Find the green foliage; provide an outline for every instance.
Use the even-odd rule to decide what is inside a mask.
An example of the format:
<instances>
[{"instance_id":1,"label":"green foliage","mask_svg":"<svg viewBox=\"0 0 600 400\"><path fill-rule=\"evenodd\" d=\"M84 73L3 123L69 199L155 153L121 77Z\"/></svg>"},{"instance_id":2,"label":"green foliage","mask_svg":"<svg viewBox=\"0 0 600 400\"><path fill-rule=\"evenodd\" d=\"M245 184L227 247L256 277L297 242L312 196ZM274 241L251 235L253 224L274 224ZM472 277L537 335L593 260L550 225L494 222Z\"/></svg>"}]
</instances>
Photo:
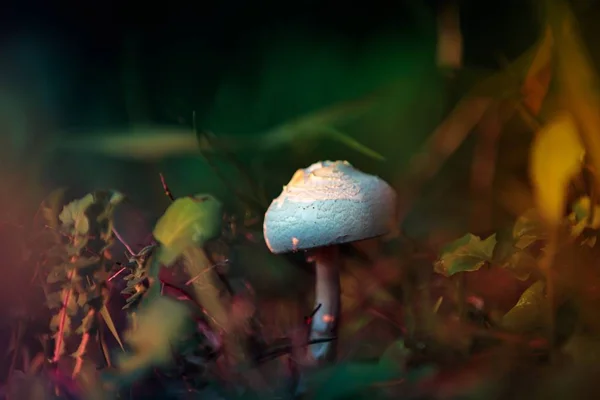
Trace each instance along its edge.
<instances>
[{"instance_id":1,"label":"green foliage","mask_svg":"<svg viewBox=\"0 0 600 400\"><path fill-rule=\"evenodd\" d=\"M351 257L343 272L353 279L342 279L344 329L339 336L347 347L336 365L315 367L306 351L310 325L298 320L280 327L264 309L286 297L295 299L304 314L305 289L301 279L312 280L311 270L299 268L301 258L273 259L247 226L223 226L223 204L210 194L175 199L154 227L155 243L132 255L124 263L129 327L125 336L128 350L108 372L128 388L151 385L154 380L172 396L198 398L217 396L205 388L217 387L232 398L267 398L282 385L287 398L299 382L306 385L306 397L319 399L368 398L488 398L478 390L490 388L490 395L498 397L499 385L524 375L552 369L560 352L591 369L598 356L597 328L592 320L600 302L595 242L600 228L600 207L596 203L597 188L573 184L588 166L580 155L584 143L598 169L596 113L572 89L566 92L571 113L550 114L550 123L537 130L529 164L534 191L529 203L537 206L518 217L513 225L485 238L469 233L444 247L437 261L417 243L402 243L399 254L381 256L381 248L361 243L347 252L365 248L366 257ZM78 388L86 388L85 380L94 381L95 365L86 377L84 363L90 343L101 337L100 323L104 323L123 348L118 330L107 308L110 269L115 266L108 255L113 238L112 215L124 196L114 192L93 192L59 209L60 190L51 195L41 211L50 229L43 231L53 244L44 254L40 269L50 315L49 327L55 342L51 383L14 372L12 380L21 382L14 398L48 397L65 393L61 372L66 369ZM225 96L223 120L240 133L255 116L264 134L245 140L222 135L199 142L202 151L276 149L310 139L332 139L376 160L384 157L342 132L348 120L373 114L374 101L343 103L280 125L271 119L271 106L261 97L251 107L233 102L248 113L250 118L231 118L231 96ZM553 39L560 39L557 21L552 22L553 35L546 32L534 50L510 65L513 73L503 73L470 92L472 97L485 93L484 108L469 110L477 101L451 114L470 117L449 124L455 137L434 136L430 142L435 149L422 160L434 160L438 154L442 161L427 171L435 171L473 128L482 128L477 117L519 102L520 78L525 77L524 89L534 89L537 99L526 93L518 109L533 126L546 118L537 117L549 85L536 89L536 77L551 62ZM145 137L105 137L94 143L95 150L147 160L195 151L196 139L190 130L145 129ZM577 332L556 340L565 329L556 326L557 315L568 312ZM587 74L562 72L558 86L572 85ZM518 287L508 305L487 292L499 292ZM185 275L186 284L164 282L160 272ZM540 336L549 361L530 356ZM236 255L237 276L216 259ZM413 79L409 92L402 92L402 102L409 103L421 88ZM270 84L264 98L280 98L280 84ZM290 353L284 364L264 361ZM516 374L509 355L525 366ZM561 70L578 57L561 57ZM375 340L364 326L378 334L378 324L386 326ZM277 311L295 320L291 307ZM588 319L577 316L591 302ZM490 272L493 280L482 283L478 279ZM388 124L390 132L409 124ZM491 378L485 376L486 365L493 365ZM562 376L566 363L550 379ZM106 397L119 399L122 394L109 392ZM167 397L161 392L141 396ZM294 110L290 115L297 116L307 110ZM491 195L496 181L487 184ZM246 193L236 193L241 203ZM365 348L367 356L355 355ZM215 242L224 248L213 251ZM583 252L590 259L578 260ZM306 73L293 62L298 73ZM491 95L503 100L498 105ZM438 275L431 278L431 266Z\"/></svg>"},{"instance_id":2,"label":"green foliage","mask_svg":"<svg viewBox=\"0 0 600 400\"><path fill-rule=\"evenodd\" d=\"M513 243L515 248L522 250L526 249L534 243L540 240L544 240L547 236L547 232L539 215L535 209L531 209L520 215L513 228Z\"/></svg>"},{"instance_id":3,"label":"green foliage","mask_svg":"<svg viewBox=\"0 0 600 400\"><path fill-rule=\"evenodd\" d=\"M146 287L144 283L148 278L148 263L157 246L155 245L145 246L138 254L133 255L128 261L128 265L130 273L124 277L127 286L121 293L128 296L125 304L124 309L137 305L146 292Z\"/></svg>"},{"instance_id":4,"label":"green foliage","mask_svg":"<svg viewBox=\"0 0 600 400\"><path fill-rule=\"evenodd\" d=\"M540 329L544 327L545 316L547 315L549 304L545 293L546 285L543 281L538 281L529 287L521 296L517 304L502 318L502 326L509 330L521 333L531 332Z\"/></svg>"},{"instance_id":5,"label":"green foliage","mask_svg":"<svg viewBox=\"0 0 600 400\"><path fill-rule=\"evenodd\" d=\"M55 205L47 204L43 207L43 215L48 221L49 226L56 225L54 247L49 249L46 260L46 298L49 309L55 312L50 321L50 328L54 333L54 352L53 361L58 362L68 349L67 340L74 335L82 335L81 344L72 355L78 360L73 374L78 374L81 368L82 357L85 353L90 334L95 334L98 328L98 313L102 314L105 322L120 343L114 324L105 307L108 297L105 285L109 270L112 265L105 257L105 253L112 243L112 220L115 207L123 200L123 195L113 191L99 191L87 195L64 206L57 219L53 212L56 208L56 193L51 198Z\"/></svg>"},{"instance_id":6,"label":"green foliage","mask_svg":"<svg viewBox=\"0 0 600 400\"><path fill-rule=\"evenodd\" d=\"M503 231L490 236L484 240L472 234L467 234L448 245L443 249L440 257L435 264L435 271L445 276L451 276L460 272L476 271L486 264L495 265L510 271L517 279L525 281L529 278L532 271L536 269L538 261L534 252L534 244L546 241L547 234L542 221L534 209L527 211L517 219L511 231Z\"/></svg>"},{"instance_id":7,"label":"green foliage","mask_svg":"<svg viewBox=\"0 0 600 400\"><path fill-rule=\"evenodd\" d=\"M186 249L192 246L201 246L207 241L221 234L222 218L222 207L220 202L211 195L197 195L192 197L183 197L174 201L157 223L153 232L154 236L161 244L159 256L160 262L167 266L171 265Z\"/></svg>"},{"instance_id":8,"label":"green foliage","mask_svg":"<svg viewBox=\"0 0 600 400\"><path fill-rule=\"evenodd\" d=\"M587 196L585 196L580 198L573 204L571 212L568 217L568 221L571 226L571 236L575 238L581 237L585 231L598 231L600 228L600 208L597 204L592 207L591 199ZM597 237L595 236L590 236L583 239L582 243L592 247L595 245Z\"/></svg>"},{"instance_id":9,"label":"green foliage","mask_svg":"<svg viewBox=\"0 0 600 400\"><path fill-rule=\"evenodd\" d=\"M493 235L483 240L478 237L471 234L466 235L446 246L443 250L440 258L435 265L435 271L445 276L451 276L457 273L478 270L486 263L492 261L493 252L496 242L496 237Z\"/></svg>"},{"instance_id":10,"label":"green foliage","mask_svg":"<svg viewBox=\"0 0 600 400\"><path fill-rule=\"evenodd\" d=\"M183 303L162 297L152 302L150 306L136 313L134 324L125 335L126 342L133 350L119 359L119 378L125 381L130 381L138 377L150 368L167 365L173 361L173 353L177 348L176 344L189 330L192 321L190 311Z\"/></svg>"}]
</instances>

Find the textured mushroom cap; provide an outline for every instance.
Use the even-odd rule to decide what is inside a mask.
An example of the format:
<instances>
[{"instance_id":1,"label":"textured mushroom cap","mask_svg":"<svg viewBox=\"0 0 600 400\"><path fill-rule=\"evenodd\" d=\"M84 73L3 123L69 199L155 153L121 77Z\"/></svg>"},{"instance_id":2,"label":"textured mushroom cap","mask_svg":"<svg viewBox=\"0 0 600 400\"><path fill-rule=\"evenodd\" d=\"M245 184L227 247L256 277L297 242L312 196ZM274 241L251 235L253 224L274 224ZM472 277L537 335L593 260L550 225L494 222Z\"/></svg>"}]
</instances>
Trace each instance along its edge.
<instances>
[{"instance_id":1,"label":"textured mushroom cap","mask_svg":"<svg viewBox=\"0 0 600 400\"><path fill-rule=\"evenodd\" d=\"M378 177L364 173L356 169L346 161L322 161L314 164L305 169L299 169L277 199L273 201L266 213L263 227L266 244L273 253L283 253L345 243L367 239L388 233L395 220L396 200L395 192L388 184Z\"/></svg>"}]
</instances>

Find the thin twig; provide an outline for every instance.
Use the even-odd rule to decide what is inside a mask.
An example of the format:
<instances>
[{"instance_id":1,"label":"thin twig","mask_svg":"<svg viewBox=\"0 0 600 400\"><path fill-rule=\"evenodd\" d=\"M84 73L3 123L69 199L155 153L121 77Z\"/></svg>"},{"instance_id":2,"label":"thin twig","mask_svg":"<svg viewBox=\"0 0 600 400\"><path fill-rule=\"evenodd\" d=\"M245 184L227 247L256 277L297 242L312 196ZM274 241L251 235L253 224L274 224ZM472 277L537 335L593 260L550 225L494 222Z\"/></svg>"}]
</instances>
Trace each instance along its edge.
<instances>
[{"instance_id":1,"label":"thin twig","mask_svg":"<svg viewBox=\"0 0 600 400\"><path fill-rule=\"evenodd\" d=\"M127 267L123 267L115 273L110 277L109 277L107 281L109 282L116 278L119 275L123 272L124 272Z\"/></svg>"},{"instance_id":2,"label":"thin twig","mask_svg":"<svg viewBox=\"0 0 600 400\"><path fill-rule=\"evenodd\" d=\"M129 245L120 234L116 229L117 228L112 227L112 230L115 236L119 241L127 250L130 254L132 256L136 254Z\"/></svg>"},{"instance_id":3,"label":"thin twig","mask_svg":"<svg viewBox=\"0 0 600 400\"><path fill-rule=\"evenodd\" d=\"M188 280L185 284L187 286L191 284L201 277L202 275L211 270L219 266L225 265L230 261L228 260L224 260L224 261L211 265L210 267L193 277Z\"/></svg>"},{"instance_id":4,"label":"thin twig","mask_svg":"<svg viewBox=\"0 0 600 400\"><path fill-rule=\"evenodd\" d=\"M161 173L159 173L159 175L164 192L171 201L175 201L175 199L170 189L165 180L164 176L161 171Z\"/></svg>"}]
</instances>

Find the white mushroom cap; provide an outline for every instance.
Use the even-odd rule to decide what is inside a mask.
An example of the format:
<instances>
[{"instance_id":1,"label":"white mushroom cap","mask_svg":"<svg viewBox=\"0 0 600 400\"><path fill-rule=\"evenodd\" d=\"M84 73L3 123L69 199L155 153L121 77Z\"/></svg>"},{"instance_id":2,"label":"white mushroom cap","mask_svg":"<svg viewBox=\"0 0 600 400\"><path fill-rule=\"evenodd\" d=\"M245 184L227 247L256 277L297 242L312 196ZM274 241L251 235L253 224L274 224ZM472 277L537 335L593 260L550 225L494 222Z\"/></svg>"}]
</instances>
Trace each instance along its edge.
<instances>
[{"instance_id":1,"label":"white mushroom cap","mask_svg":"<svg viewBox=\"0 0 600 400\"><path fill-rule=\"evenodd\" d=\"M263 227L266 244L273 253L281 253L339 244L362 240L386 234L390 231L395 221L396 195L394 191L388 184L378 177L364 173L356 169L346 161L322 161L314 164L305 169L299 169L277 199L273 201L266 213Z\"/></svg>"}]
</instances>

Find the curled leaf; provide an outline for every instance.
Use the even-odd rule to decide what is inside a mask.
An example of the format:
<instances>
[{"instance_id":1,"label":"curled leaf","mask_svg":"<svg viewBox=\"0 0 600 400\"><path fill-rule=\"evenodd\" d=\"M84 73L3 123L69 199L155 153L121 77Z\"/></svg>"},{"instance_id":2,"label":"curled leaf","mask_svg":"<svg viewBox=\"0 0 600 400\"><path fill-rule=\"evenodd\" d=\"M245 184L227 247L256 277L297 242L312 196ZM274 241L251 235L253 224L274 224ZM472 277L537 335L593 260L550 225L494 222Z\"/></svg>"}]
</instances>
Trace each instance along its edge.
<instances>
[{"instance_id":1,"label":"curled leaf","mask_svg":"<svg viewBox=\"0 0 600 400\"><path fill-rule=\"evenodd\" d=\"M505 329L521 333L530 332L543 327L545 313L547 313L548 301L545 294L545 283L542 281L538 281L528 288L521 296L517 303L509 312L504 315L501 324Z\"/></svg>"},{"instance_id":2,"label":"curled leaf","mask_svg":"<svg viewBox=\"0 0 600 400\"><path fill-rule=\"evenodd\" d=\"M202 245L207 241L220 235L222 223L222 205L216 198L210 195L197 195L192 197L183 197L174 201L158 221L153 232L154 236L161 245L159 254L160 262L165 265L170 265L188 248L195 245Z\"/></svg>"},{"instance_id":3,"label":"curled leaf","mask_svg":"<svg viewBox=\"0 0 600 400\"><path fill-rule=\"evenodd\" d=\"M492 261L494 248L496 244L496 236L493 235L484 240L472 234L468 234L453 242L443 249L441 257L435 264L435 271L445 276L451 276L460 272L475 271L482 267L487 262Z\"/></svg>"}]
</instances>

